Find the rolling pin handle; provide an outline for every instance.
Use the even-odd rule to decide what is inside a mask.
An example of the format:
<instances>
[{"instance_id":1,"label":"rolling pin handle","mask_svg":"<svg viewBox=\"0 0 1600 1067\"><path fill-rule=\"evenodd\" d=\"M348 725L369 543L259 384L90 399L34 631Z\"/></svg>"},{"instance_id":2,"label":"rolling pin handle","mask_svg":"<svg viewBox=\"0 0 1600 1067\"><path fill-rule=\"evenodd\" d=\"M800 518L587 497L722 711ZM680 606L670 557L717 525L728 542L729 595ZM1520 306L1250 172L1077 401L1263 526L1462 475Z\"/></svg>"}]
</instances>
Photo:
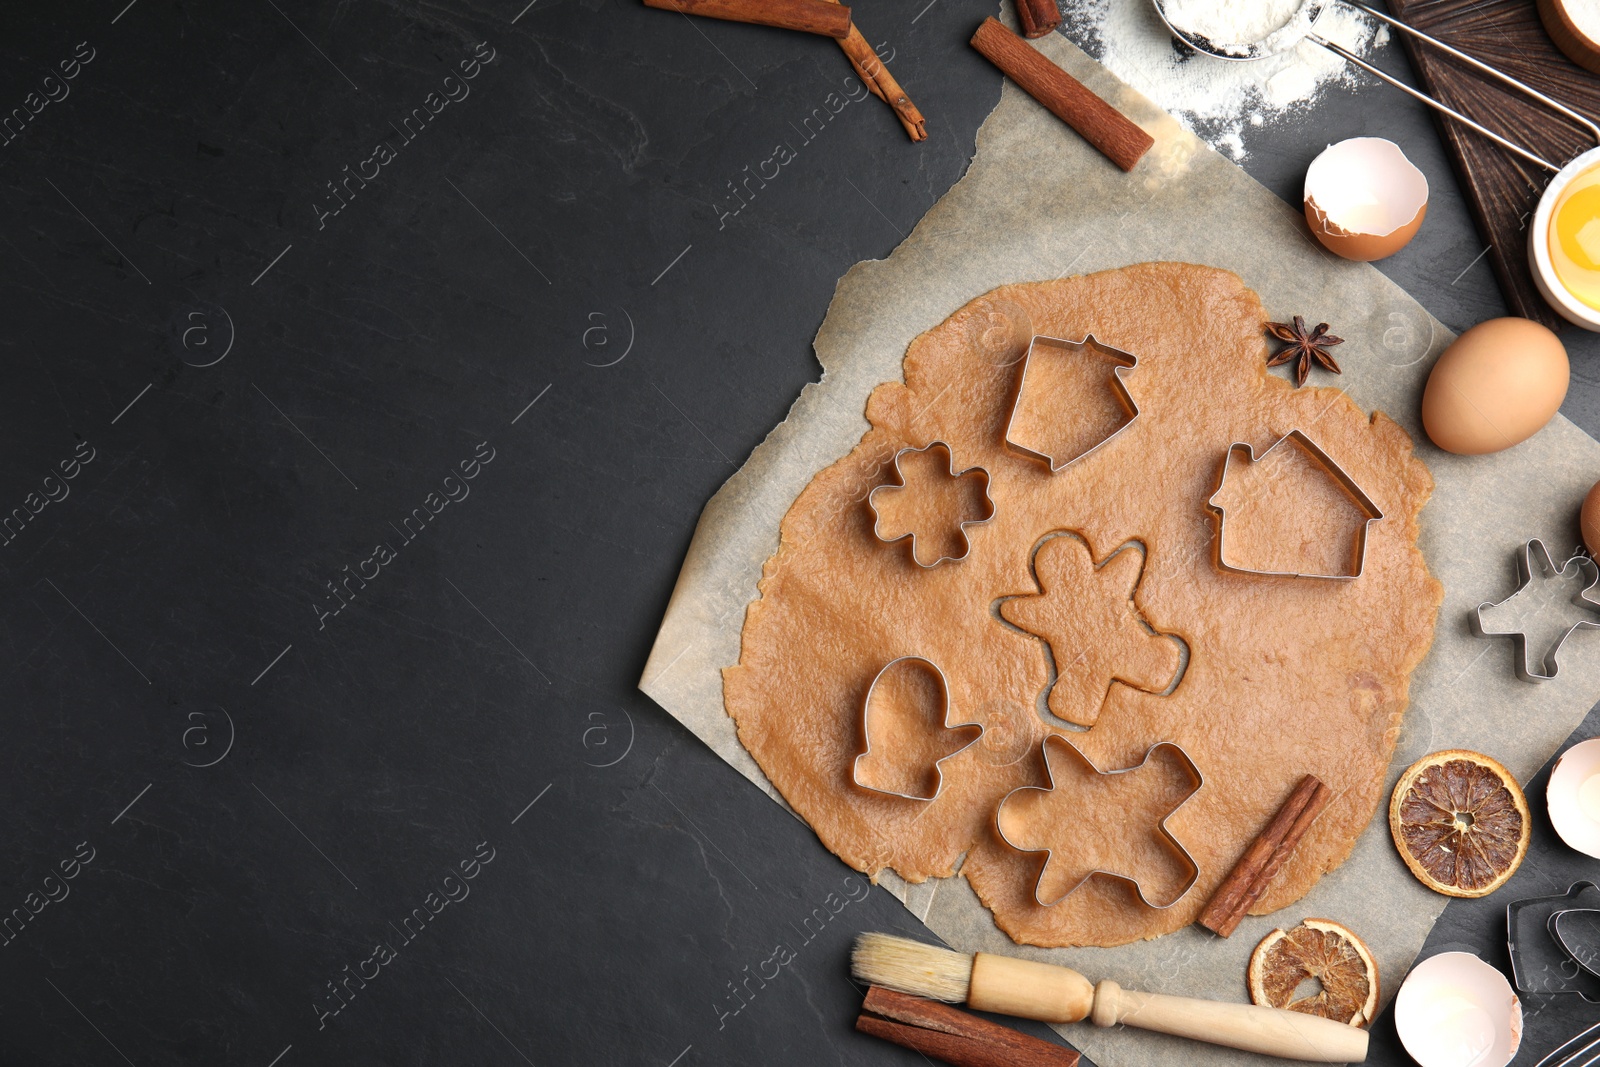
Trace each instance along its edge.
<instances>
[{"instance_id":1,"label":"rolling pin handle","mask_svg":"<svg viewBox=\"0 0 1600 1067\"><path fill-rule=\"evenodd\" d=\"M1090 1016L1094 1024L1104 1028L1119 1023L1173 1035L1294 1060L1337 1063L1361 1063L1367 1057L1368 1033L1359 1028L1325 1018L1269 1007L1211 1001L1123 990L1115 981L1103 980L1096 986Z\"/></svg>"}]
</instances>

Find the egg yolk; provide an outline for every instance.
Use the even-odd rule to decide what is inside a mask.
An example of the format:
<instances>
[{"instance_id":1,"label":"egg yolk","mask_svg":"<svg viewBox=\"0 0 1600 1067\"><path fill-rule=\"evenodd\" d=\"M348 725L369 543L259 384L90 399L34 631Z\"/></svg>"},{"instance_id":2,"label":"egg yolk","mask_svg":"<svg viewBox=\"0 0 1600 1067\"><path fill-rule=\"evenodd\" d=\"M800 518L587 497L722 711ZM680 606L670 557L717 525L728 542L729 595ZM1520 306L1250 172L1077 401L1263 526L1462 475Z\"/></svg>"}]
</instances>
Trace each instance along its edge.
<instances>
[{"instance_id":1,"label":"egg yolk","mask_svg":"<svg viewBox=\"0 0 1600 1067\"><path fill-rule=\"evenodd\" d=\"M1600 311L1600 166L1580 174L1563 191L1553 211L1549 237L1549 249L1556 278L1564 288L1585 305Z\"/></svg>"}]
</instances>

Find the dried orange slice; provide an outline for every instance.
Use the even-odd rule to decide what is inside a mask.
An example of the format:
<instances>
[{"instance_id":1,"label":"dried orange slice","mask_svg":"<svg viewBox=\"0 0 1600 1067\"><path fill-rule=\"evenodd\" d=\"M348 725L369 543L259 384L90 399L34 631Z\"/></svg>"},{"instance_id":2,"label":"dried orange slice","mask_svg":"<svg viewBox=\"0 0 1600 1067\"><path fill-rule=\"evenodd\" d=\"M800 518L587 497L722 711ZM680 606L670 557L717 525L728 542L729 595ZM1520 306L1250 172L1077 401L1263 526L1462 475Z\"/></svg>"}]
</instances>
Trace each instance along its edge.
<instances>
[{"instance_id":1,"label":"dried orange slice","mask_svg":"<svg viewBox=\"0 0 1600 1067\"><path fill-rule=\"evenodd\" d=\"M1257 945L1251 956L1248 974L1250 996L1254 1003L1313 1015L1365 1028L1378 1010L1379 984L1377 964L1363 941L1342 924L1310 917L1291 930L1275 929Z\"/></svg>"},{"instance_id":2,"label":"dried orange slice","mask_svg":"<svg viewBox=\"0 0 1600 1067\"><path fill-rule=\"evenodd\" d=\"M1527 801L1517 782L1497 760L1468 750L1446 750L1423 757L1402 774L1392 796L1389 813L1392 836L1400 855L1416 877L1433 890L1454 897L1483 897L1505 883L1521 863L1528 848L1531 824Z\"/></svg>"}]
</instances>

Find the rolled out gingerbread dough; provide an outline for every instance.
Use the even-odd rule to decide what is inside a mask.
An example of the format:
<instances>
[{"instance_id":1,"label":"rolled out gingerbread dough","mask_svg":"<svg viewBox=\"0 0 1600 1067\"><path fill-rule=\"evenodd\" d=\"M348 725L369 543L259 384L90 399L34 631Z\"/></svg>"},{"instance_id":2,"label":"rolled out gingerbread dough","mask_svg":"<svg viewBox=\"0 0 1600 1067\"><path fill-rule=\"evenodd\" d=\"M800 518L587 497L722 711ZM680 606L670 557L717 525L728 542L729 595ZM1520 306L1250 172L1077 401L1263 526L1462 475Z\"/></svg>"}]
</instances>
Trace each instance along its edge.
<instances>
[{"instance_id":1,"label":"rolled out gingerbread dough","mask_svg":"<svg viewBox=\"0 0 1600 1067\"><path fill-rule=\"evenodd\" d=\"M886 868L913 882L962 872L1011 938L1036 946L1112 946L1184 927L1303 774L1318 774L1336 795L1255 910L1285 907L1347 857L1378 804L1406 702L1409 677L1431 643L1442 592L1417 547L1418 516L1434 485L1405 431L1380 412L1369 418L1336 388L1295 387L1267 372L1261 301L1234 273L1201 265L1149 263L1054 282L1010 285L976 298L909 346L902 382L880 384L866 406L871 427L851 453L819 472L791 506L744 624L738 665L724 669L724 700L742 742L780 793L844 862L875 877ZM1205 779L1167 824L1201 870L1194 888L1169 909L1150 908L1123 882L1096 876L1048 908L1034 898L1044 856L1011 848L995 831L996 807L1016 787L1048 785L1040 743L1060 734L1101 771L1135 767L1159 741L1181 745ZM1216 566L1218 518L1207 506L1231 443L1249 442L1258 456L1292 429L1303 430L1356 481L1384 516L1368 532L1364 574L1353 581L1232 574ZM1035 333L1076 341L1088 334L1140 360L1124 381L1140 412L1114 439L1058 472L1004 443L1028 341ZM935 801L909 799L857 786L850 772L863 747L862 702L877 671L900 656L925 657L946 675L950 723L981 723L980 740L941 764L943 788ZM994 519L967 529L969 556L928 569L915 565L905 543L877 539L866 495L891 479L894 453L936 441L949 444L956 469L986 467ZM1270 490L1229 499L1229 556L1320 561L1344 551L1335 519L1350 510L1308 471L1298 494L1278 476ZM1129 819L1154 817L1105 802L1116 790L1085 789L1075 803L1052 805L1073 815L1063 864L1088 870L1128 862ZM1064 422L1105 419L1105 400L1083 376L1041 376L1029 384L1028 408L1055 408ZM1095 564L1116 566L1116 581L1067 580L1086 567L1035 571L1040 546L1062 536L1076 539ZM1050 597L1048 637L1015 624L1042 613L1001 608L1042 591ZM1177 643L1177 683L1160 689L1173 656L1144 642ZM1082 619L1135 618L1073 627L1072 597L1082 599ZM1082 664L1094 664L1102 681L1085 683ZM1143 569L1112 558L1141 552Z\"/></svg>"}]
</instances>

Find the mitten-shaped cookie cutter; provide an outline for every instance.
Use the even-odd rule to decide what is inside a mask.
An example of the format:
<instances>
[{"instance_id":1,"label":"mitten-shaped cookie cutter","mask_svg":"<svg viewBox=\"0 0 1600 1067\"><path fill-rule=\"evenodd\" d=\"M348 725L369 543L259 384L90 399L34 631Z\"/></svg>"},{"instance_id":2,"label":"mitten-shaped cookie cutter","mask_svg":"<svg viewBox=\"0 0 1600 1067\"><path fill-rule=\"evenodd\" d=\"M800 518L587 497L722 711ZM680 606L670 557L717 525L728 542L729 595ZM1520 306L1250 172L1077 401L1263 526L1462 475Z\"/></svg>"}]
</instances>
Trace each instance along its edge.
<instances>
[{"instance_id":1,"label":"mitten-shaped cookie cutter","mask_svg":"<svg viewBox=\"0 0 1600 1067\"><path fill-rule=\"evenodd\" d=\"M995 829L1003 841L1020 852L1045 853L1045 865L1034 888L1034 899L1042 907L1051 907L1060 903L1098 874L1131 886L1143 904L1155 910L1166 910L1183 899L1199 880L1200 868L1194 857L1169 829L1168 823L1204 785L1204 776L1183 747L1174 742L1164 741L1152 745L1138 764L1111 771L1103 771L1061 734L1051 734L1040 743L1048 786L1024 786L1012 790L1002 799L995 812ZM1101 868L1089 870L1075 883L1051 900L1046 900L1039 894L1053 854L1053 849L1024 848L1005 834L1002 811L1013 796L1024 791L1049 792L1057 788L1048 757L1048 750L1053 741L1096 775L1108 776L1128 773L1145 767L1158 749L1171 749L1193 782L1193 788L1157 825L1158 833L1182 859L1192 873L1174 897L1164 903L1155 903L1148 898L1138 880L1122 873Z\"/></svg>"},{"instance_id":2,"label":"mitten-shaped cookie cutter","mask_svg":"<svg viewBox=\"0 0 1600 1067\"><path fill-rule=\"evenodd\" d=\"M981 466L973 466L960 471L955 470L953 451L947 443L936 440L921 448L907 447L897 451L892 462L895 481L874 488L868 496L868 505L874 516L873 535L888 545L910 538L910 552L913 562L924 569L931 569L946 561L958 562L967 558L971 550L971 543L966 533L967 527L984 524L992 520L995 514L994 503L988 492L990 477L988 470ZM952 479L959 479L975 473L983 477L982 495L989 512L981 518L958 522L958 533L964 549L956 556L942 555L931 563L923 563L917 553L917 536L915 531L888 538L880 530L882 519L875 500L880 492L906 488L906 483L900 460L908 454L929 453L936 449L942 450L947 458L946 468Z\"/></svg>"},{"instance_id":3,"label":"mitten-shaped cookie cutter","mask_svg":"<svg viewBox=\"0 0 1600 1067\"><path fill-rule=\"evenodd\" d=\"M1138 357L1102 343L1090 332L1080 341L1072 341L1040 334L1033 337L1024 360L1017 390L1008 417L1004 440L1008 447L1027 456L1045 462L1053 474L1097 451L1126 430L1138 417L1140 410L1126 386L1124 378L1138 367ZM1069 456L1059 457L1017 439L1015 423L1027 391L1028 376L1037 350L1052 349L1077 353L1089 348L1107 358L1114 366L1109 382L1114 397L1124 410L1126 417L1117 428L1088 448Z\"/></svg>"},{"instance_id":4,"label":"mitten-shaped cookie cutter","mask_svg":"<svg viewBox=\"0 0 1600 1067\"><path fill-rule=\"evenodd\" d=\"M862 703L861 722L865 747L852 763L851 780L857 787L910 800L933 802L942 793L944 781L941 767L943 763L964 751L980 739L985 729L981 723L973 722L952 724L948 722L950 707L948 683L943 671L931 661L919 656L903 656L890 661L875 676ZM941 717L941 727L951 730L975 726L977 731L969 741L934 762L933 770L936 784L933 793L928 796L879 788L862 781L859 774L861 761L873 753L870 723L870 714L874 692L884 677L902 663L915 663L927 667L937 680L943 709Z\"/></svg>"},{"instance_id":5,"label":"mitten-shaped cookie cutter","mask_svg":"<svg viewBox=\"0 0 1600 1067\"><path fill-rule=\"evenodd\" d=\"M1218 516L1217 563L1221 569L1236 573L1276 577L1352 580L1359 578L1364 571L1368 532L1372 523L1383 519L1383 513L1347 472L1307 435L1299 429L1292 429L1257 456L1252 445L1245 442L1233 442L1225 454L1216 489L1206 503L1207 508ZM1216 500L1224 491L1234 454L1242 450L1252 465L1264 461L1276 450L1292 440L1326 471L1367 515L1357 534L1356 567L1353 574L1330 574L1257 569L1231 564L1227 561L1225 543L1226 509Z\"/></svg>"}]
</instances>

